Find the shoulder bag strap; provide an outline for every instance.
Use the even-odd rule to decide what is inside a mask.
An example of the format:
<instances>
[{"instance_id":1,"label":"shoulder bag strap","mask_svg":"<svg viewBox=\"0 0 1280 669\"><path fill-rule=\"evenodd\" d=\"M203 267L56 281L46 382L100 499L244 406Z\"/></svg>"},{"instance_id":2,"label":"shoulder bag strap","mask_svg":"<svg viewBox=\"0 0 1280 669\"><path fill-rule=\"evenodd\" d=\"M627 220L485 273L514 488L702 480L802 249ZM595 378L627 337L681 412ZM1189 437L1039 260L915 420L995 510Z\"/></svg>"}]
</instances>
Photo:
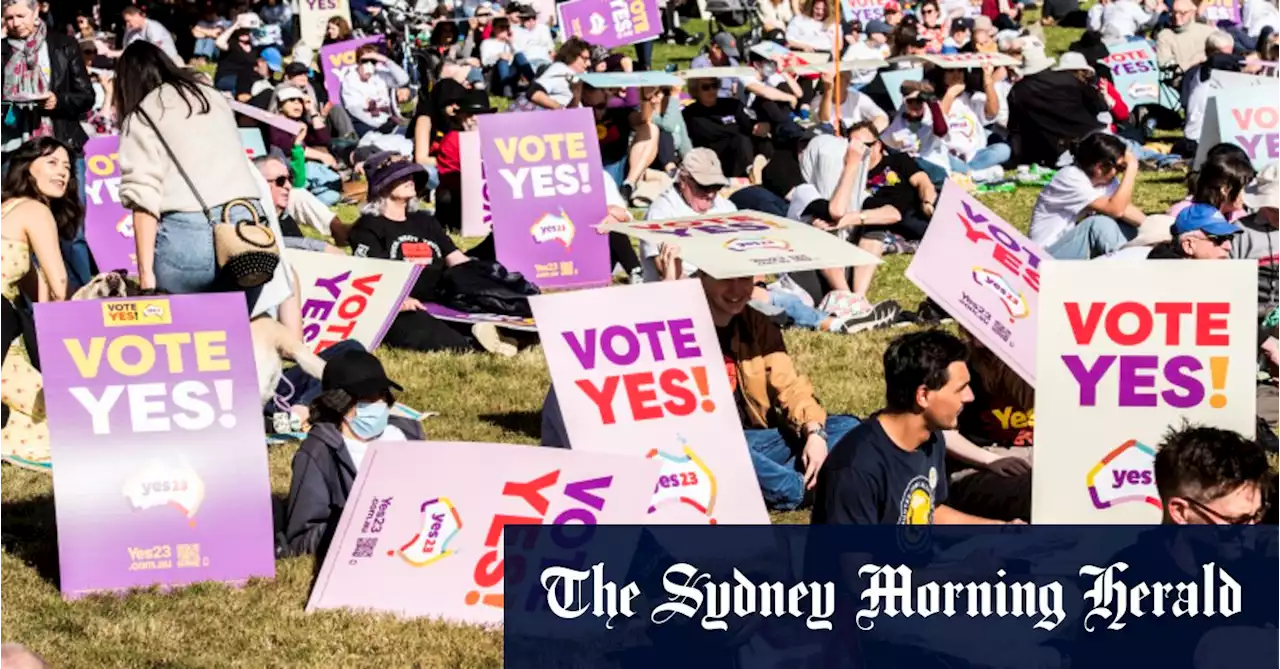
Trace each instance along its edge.
<instances>
[{"instance_id":1,"label":"shoulder bag strap","mask_svg":"<svg viewBox=\"0 0 1280 669\"><path fill-rule=\"evenodd\" d=\"M196 188L193 182L179 161L157 126L146 111L139 105L136 110L147 124L152 128L165 151L197 200L204 213L211 223L214 222L210 209Z\"/></svg>"}]
</instances>

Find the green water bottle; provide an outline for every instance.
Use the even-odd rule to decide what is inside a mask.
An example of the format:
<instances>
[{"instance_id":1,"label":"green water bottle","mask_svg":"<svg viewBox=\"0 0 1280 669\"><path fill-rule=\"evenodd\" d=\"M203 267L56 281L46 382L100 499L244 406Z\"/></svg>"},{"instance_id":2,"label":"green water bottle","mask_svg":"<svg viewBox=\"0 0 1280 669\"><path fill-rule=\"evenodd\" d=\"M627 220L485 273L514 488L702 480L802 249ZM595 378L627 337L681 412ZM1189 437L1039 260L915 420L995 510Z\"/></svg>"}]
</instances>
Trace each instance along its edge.
<instances>
[{"instance_id":1,"label":"green water bottle","mask_svg":"<svg viewBox=\"0 0 1280 669\"><path fill-rule=\"evenodd\" d=\"M294 175L293 184L294 188L305 188L307 184L306 164L304 148L301 144L296 144L292 147L290 165Z\"/></svg>"}]
</instances>

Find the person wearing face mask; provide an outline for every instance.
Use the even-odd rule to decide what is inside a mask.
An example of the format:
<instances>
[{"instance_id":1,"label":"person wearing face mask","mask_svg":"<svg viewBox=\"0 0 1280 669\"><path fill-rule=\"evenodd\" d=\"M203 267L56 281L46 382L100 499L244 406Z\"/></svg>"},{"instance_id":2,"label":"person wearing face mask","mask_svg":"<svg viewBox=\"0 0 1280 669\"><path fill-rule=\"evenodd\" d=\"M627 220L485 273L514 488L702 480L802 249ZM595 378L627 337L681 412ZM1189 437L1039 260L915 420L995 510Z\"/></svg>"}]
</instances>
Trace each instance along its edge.
<instances>
[{"instance_id":1,"label":"person wearing face mask","mask_svg":"<svg viewBox=\"0 0 1280 669\"><path fill-rule=\"evenodd\" d=\"M1176 64L1184 72L1205 61L1206 56L1204 46L1209 36L1215 32L1214 27L1196 20L1197 6L1192 0L1175 0L1172 6L1171 25L1157 34L1156 45L1157 61L1161 67L1169 67Z\"/></svg>"},{"instance_id":2,"label":"person wearing face mask","mask_svg":"<svg viewBox=\"0 0 1280 669\"><path fill-rule=\"evenodd\" d=\"M395 402L394 391L402 391L403 387L388 378L383 367L376 357L366 351L349 351L328 361L322 379L322 392L313 402L309 412L311 426L308 435L293 458L291 484L284 516L283 531L277 535L277 553L285 555L324 555L333 536L354 481L371 443L386 441L418 441L424 438L420 424L406 418L389 416Z\"/></svg>"},{"instance_id":3,"label":"person wearing face mask","mask_svg":"<svg viewBox=\"0 0 1280 669\"><path fill-rule=\"evenodd\" d=\"M401 142L372 143L382 150L394 150L412 156L412 142L403 137L403 128L399 126L397 106L400 101L399 89L409 85L409 76L399 65L379 52L377 45L369 44L359 48L356 55L358 66L347 73L343 78L341 89L342 103L351 117L357 133L362 137L375 132L381 135L405 140Z\"/></svg>"}]
</instances>

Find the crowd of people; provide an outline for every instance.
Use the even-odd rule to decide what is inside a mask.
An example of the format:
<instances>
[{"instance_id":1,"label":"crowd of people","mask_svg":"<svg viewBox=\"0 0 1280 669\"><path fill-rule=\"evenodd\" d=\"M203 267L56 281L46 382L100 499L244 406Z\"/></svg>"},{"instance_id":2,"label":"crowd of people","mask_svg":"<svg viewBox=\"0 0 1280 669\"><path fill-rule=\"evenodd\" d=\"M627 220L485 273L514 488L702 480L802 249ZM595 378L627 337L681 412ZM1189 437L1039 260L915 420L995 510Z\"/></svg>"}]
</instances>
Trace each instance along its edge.
<instances>
[{"instance_id":1,"label":"crowd of people","mask_svg":"<svg viewBox=\"0 0 1280 669\"><path fill-rule=\"evenodd\" d=\"M975 190L1030 178L1045 182L1030 217L1030 238L1058 260L1250 259L1258 265L1259 379L1259 431L1242 438L1195 426L1172 427L1154 466L1169 523L1255 523L1268 510L1275 478L1260 455L1276 430L1277 164L1257 170L1239 145L1198 146L1214 72L1275 74L1277 10L1273 0L1245 0L1241 22L1207 20L1192 0L1101 0L1085 13L1058 0L1044 3L1045 22L1085 27L1082 38L1056 60L1047 55L1040 25L1024 25L1022 2L885 1L882 20L848 20L827 0L760 0L752 9L753 32L711 34L681 87L596 88L580 79L585 72L642 72L653 67L653 41L636 46L634 59L565 35L545 11L490 2L418 3L432 29L413 60L367 43L332 96L315 55L320 47L365 35L404 33L379 0L352 3L352 19L332 18L321 44L305 43L289 1L126 4L3 0L3 220L5 458L12 463L49 465L31 304L69 299L100 271L84 236L85 144L93 136L119 136L120 202L131 214L139 291L172 294L242 291L250 318L274 319L301 339L300 290L283 248L407 262L423 267L382 343L396 349L514 354L522 344L489 324L465 325L435 319L424 305L466 298L466 286L483 284L519 300L539 288L502 267L491 238L465 250L455 242L463 205L461 138L482 115L589 107L596 122L611 221L654 220L755 210L810 224L877 256L913 252L927 232L944 182ZM639 244L611 233L608 253L619 281L699 280L721 340L761 495L772 510L812 509L814 523L973 523L1030 521L1035 390L975 339L930 328L895 338L884 354L885 409L865 418L829 414L787 352L782 329L794 327L845 336L902 323L933 325L949 318L934 303L873 302L878 268L872 265L725 280L703 274L675 245ZM311 428L294 461L294 480L280 520L280 554L323 552L370 442L421 438L421 426L389 416L399 387L357 342L329 349L323 379L278 399ZM1163 79L1185 108L1184 139L1161 147L1118 91L1104 59L1113 45L1153 44ZM1142 210L1140 170L1185 170L1200 152L1206 154L1188 175L1188 198L1166 212ZM930 54L997 55L965 70L926 65L916 78L900 76ZM679 28L684 3L664 3L662 41L702 45L704 37ZM571 448L552 392L543 410L543 445ZM791 55L823 54L854 65L819 74L793 68L777 49ZM259 133L266 152L251 163L241 146L244 132ZM237 244L224 230L256 230L265 243ZM361 205L353 224L334 215L337 204ZM708 76L711 68L748 68L742 76Z\"/></svg>"}]
</instances>

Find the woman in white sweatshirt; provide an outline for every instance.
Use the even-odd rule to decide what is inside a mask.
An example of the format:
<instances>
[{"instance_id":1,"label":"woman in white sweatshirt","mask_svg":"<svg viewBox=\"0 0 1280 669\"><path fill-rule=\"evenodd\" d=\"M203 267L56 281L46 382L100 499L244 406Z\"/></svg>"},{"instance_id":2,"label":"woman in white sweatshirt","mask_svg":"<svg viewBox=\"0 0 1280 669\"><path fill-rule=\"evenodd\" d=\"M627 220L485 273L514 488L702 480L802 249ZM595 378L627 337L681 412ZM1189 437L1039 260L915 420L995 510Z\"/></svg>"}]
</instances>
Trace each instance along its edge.
<instances>
[{"instance_id":1,"label":"woman in white sweatshirt","mask_svg":"<svg viewBox=\"0 0 1280 669\"><path fill-rule=\"evenodd\" d=\"M255 219L268 226L270 221L261 199L260 180L242 150L234 114L224 96L179 69L159 49L145 42L130 44L118 62L114 103L120 119L121 202L131 210L141 286L181 294L240 289L219 281L211 218L220 222L229 207L229 222ZM262 286L248 290L251 307L255 305Z\"/></svg>"}]
</instances>

